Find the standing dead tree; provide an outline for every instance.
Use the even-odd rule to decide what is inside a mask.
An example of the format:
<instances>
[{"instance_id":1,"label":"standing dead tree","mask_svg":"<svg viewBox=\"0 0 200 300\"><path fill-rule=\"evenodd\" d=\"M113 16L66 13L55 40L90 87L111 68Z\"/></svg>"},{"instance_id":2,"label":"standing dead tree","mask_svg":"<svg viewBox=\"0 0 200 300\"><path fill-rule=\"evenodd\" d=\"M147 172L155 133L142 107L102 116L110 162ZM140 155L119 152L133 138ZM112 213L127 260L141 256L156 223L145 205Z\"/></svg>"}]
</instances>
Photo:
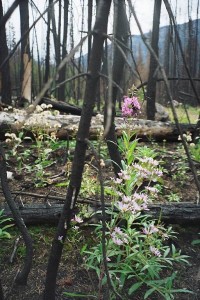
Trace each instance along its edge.
<instances>
[{"instance_id":1,"label":"standing dead tree","mask_svg":"<svg viewBox=\"0 0 200 300\"><path fill-rule=\"evenodd\" d=\"M155 116L156 108L155 104L156 94L156 87L157 67L157 63L153 55L151 55L150 58L150 67L148 80L146 96L147 100L147 119L151 120L155 120ZM151 45L155 52L158 57L159 50L158 52L159 29L160 19L160 15L162 0L155 0L154 5L153 25Z\"/></svg>"},{"instance_id":2,"label":"standing dead tree","mask_svg":"<svg viewBox=\"0 0 200 300\"><path fill-rule=\"evenodd\" d=\"M0 83L1 91L1 101L6 104L10 105L11 103L11 88L10 71L9 62L7 61L0 70L0 79L1 85ZM0 28L0 65L8 55L8 49L6 36L6 32L5 25L2 25ZM2 1L0 1L0 19L4 18L3 17L3 8Z\"/></svg>"},{"instance_id":3,"label":"standing dead tree","mask_svg":"<svg viewBox=\"0 0 200 300\"><path fill-rule=\"evenodd\" d=\"M101 65L103 49L103 46L107 30L108 17L110 9L111 0L100 0L99 2L95 25L93 31L93 43L89 66L89 75L86 81L86 86L82 114L80 121L76 140L76 144L73 162L70 182L68 187L66 199L61 215L55 236L53 241L48 264L45 286L44 296L44 300L55 299L55 295L56 279L63 248L63 243L66 239L67 231L70 227L70 223L80 189L87 145L86 139L89 137L89 130L95 102L96 89L99 79L99 73Z\"/></svg>"},{"instance_id":4,"label":"standing dead tree","mask_svg":"<svg viewBox=\"0 0 200 300\"><path fill-rule=\"evenodd\" d=\"M125 8L125 4L124 0L115 1L115 26L114 30L115 34L114 41L114 53L112 71L112 80L119 86L123 77L123 73L125 62L124 56L122 53L127 53L128 38L129 28L128 21ZM115 126L114 121L116 112L115 110L117 94L119 89L113 84L112 91L112 101L111 106L108 102L105 106L105 111L104 116L105 122L105 135L110 156L113 162L113 166L116 177L122 168L121 163L121 158L118 147L117 143L117 139L115 133Z\"/></svg>"},{"instance_id":5,"label":"standing dead tree","mask_svg":"<svg viewBox=\"0 0 200 300\"><path fill-rule=\"evenodd\" d=\"M16 283L20 285L26 285L27 283L28 276L31 269L33 253L33 249L32 240L30 235L24 222L22 218L18 207L10 191L7 179L6 164L3 148L1 144L0 145L0 180L3 193L4 193L5 199L12 213L13 218L23 237L26 247L26 254L25 258L24 265L21 271L17 273L15 280Z\"/></svg>"},{"instance_id":6,"label":"standing dead tree","mask_svg":"<svg viewBox=\"0 0 200 300\"><path fill-rule=\"evenodd\" d=\"M31 91L32 71L32 63L30 53L29 34L24 35L29 29L29 13L28 0L23 0L19 2L20 14L20 20L21 32L21 36L26 36L22 39L21 44L21 75L20 73L21 81L21 98L26 101L31 102Z\"/></svg>"}]
</instances>

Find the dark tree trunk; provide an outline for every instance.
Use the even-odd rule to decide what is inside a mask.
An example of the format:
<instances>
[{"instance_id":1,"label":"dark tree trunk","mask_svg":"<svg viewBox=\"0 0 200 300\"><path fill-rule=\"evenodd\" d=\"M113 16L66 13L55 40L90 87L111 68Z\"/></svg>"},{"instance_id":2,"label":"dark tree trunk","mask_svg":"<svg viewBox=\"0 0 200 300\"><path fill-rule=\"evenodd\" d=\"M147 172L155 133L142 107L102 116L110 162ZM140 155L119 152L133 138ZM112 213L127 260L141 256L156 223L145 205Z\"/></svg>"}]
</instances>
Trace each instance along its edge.
<instances>
[{"instance_id":1,"label":"dark tree trunk","mask_svg":"<svg viewBox=\"0 0 200 300\"><path fill-rule=\"evenodd\" d=\"M0 280L0 300L4 300L3 287L2 289L1 278Z\"/></svg>"},{"instance_id":2,"label":"dark tree trunk","mask_svg":"<svg viewBox=\"0 0 200 300\"><path fill-rule=\"evenodd\" d=\"M31 77L32 72L30 52L29 35L27 33L29 29L29 15L28 0L21 0L19 4L20 12L20 19L21 33L21 37L24 36L24 37L21 42L21 70L20 74L21 80L21 98L24 99L28 100L28 102L31 102Z\"/></svg>"},{"instance_id":3,"label":"dark tree trunk","mask_svg":"<svg viewBox=\"0 0 200 300\"><path fill-rule=\"evenodd\" d=\"M189 69L187 64L186 57L185 57L181 41L179 33L177 27L175 19L172 11L171 6L168 0L163 0L164 3L167 11L171 20L172 23L174 27L175 35L177 39L178 46L180 51L186 73L190 81L191 87L196 97L196 99L200 105L200 98L197 91Z\"/></svg>"},{"instance_id":4,"label":"dark tree trunk","mask_svg":"<svg viewBox=\"0 0 200 300\"><path fill-rule=\"evenodd\" d=\"M194 224L198 225L200 221L200 205L195 204L195 198L193 202L182 202L178 203L172 202L170 204L164 203L148 204L148 211L144 211L143 213L151 216L156 219L158 219L161 217L162 222L173 224L191 225ZM26 206L22 208L21 207L20 211L25 223L28 225L51 224L58 224L60 213L62 212L63 204L51 204L48 208L46 204L38 204L24 205ZM0 209L4 209L4 214L8 217L12 217L10 210L4 206L0 206ZM101 203L91 199L90 203L87 204L95 205L97 209L101 207ZM90 220L84 220L84 224L80 227L87 226L90 222ZM44 201L47 201L46 195L43 195ZM110 202L106 204L107 208L111 206ZM106 215L106 219L109 219L110 215ZM50 202L52 198L48 198ZM100 217L96 219L100 221ZM80 203L83 203L83 202L80 199Z\"/></svg>"},{"instance_id":5,"label":"dark tree trunk","mask_svg":"<svg viewBox=\"0 0 200 300\"><path fill-rule=\"evenodd\" d=\"M118 147L117 143L117 139L115 133L115 126L114 121L116 112L115 111L116 102L118 89L115 85L112 89L112 111L111 122L109 130L106 136L107 143L110 156L113 162L113 166L116 177L122 168L121 163L121 158ZM125 4L124 0L118 0L115 4L115 10L116 26L115 30L116 36L117 41L119 41L119 45L126 54L126 49L128 41L128 34L129 32L128 21L125 8ZM125 63L125 60L122 54L116 44L114 49L113 70L113 81L120 85L121 81L123 77L123 71ZM105 106L105 127L108 120L108 110L107 112L108 102Z\"/></svg>"},{"instance_id":6,"label":"dark tree trunk","mask_svg":"<svg viewBox=\"0 0 200 300\"><path fill-rule=\"evenodd\" d=\"M153 55L151 53L150 60L150 64L149 77L147 87L147 91L146 95L147 101L147 119L151 120L155 120L155 115L156 109L155 105L156 95L156 76L157 63ZM152 36L151 46L157 56L158 56L158 48L159 32L160 16L161 6L162 0L155 0L154 7L153 25Z\"/></svg>"},{"instance_id":7,"label":"dark tree trunk","mask_svg":"<svg viewBox=\"0 0 200 300\"><path fill-rule=\"evenodd\" d=\"M92 16L93 4L93 0L88 0L88 32L89 34L91 33L92 25ZM88 62L89 64L91 50L92 36L93 35L89 35L88 37Z\"/></svg>"},{"instance_id":8,"label":"dark tree trunk","mask_svg":"<svg viewBox=\"0 0 200 300\"><path fill-rule=\"evenodd\" d=\"M67 41L68 25L68 16L69 4L69 0L64 0L64 24L63 33L62 50L62 60L67 54L67 48L66 50L67 45ZM58 99L62 101L65 101L65 89L66 85L64 84L59 88L58 93ZM65 65L60 72L59 77L59 83L60 83L64 81L66 77L66 63Z\"/></svg>"},{"instance_id":9,"label":"dark tree trunk","mask_svg":"<svg viewBox=\"0 0 200 300\"><path fill-rule=\"evenodd\" d=\"M33 253L33 246L31 237L24 222L22 218L18 207L12 196L11 191L10 191L7 178L6 165L5 157L2 145L0 143L0 181L2 190L6 201L12 213L13 218L16 223L17 226L21 233L25 243L26 247L26 254L23 268L22 269L17 275L15 279L15 282L20 285L26 285L27 283L28 276L31 269Z\"/></svg>"},{"instance_id":10,"label":"dark tree trunk","mask_svg":"<svg viewBox=\"0 0 200 300\"><path fill-rule=\"evenodd\" d=\"M66 199L57 229L57 231L53 241L48 264L45 286L44 297L45 300L55 299L56 278L63 247L63 243L66 238L68 228L69 229L72 216L81 184L87 145L86 139L89 137L89 132L91 120L95 103L96 88L99 80L99 74L103 49L103 45L107 28L108 18L111 2L111 0L101 0L100 3L93 32L94 33L94 37L89 67L89 71L90 75L87 79L82 114L77 135L74 157L70 182L68 187ZM62 242L58 239L62 238Z\"/></svg>"},{"instance_id":11,"label":"dark tree trunk","mask_svg":"<svg viewBox=\"0 0 200 300\"><path fill-rule=\"evenodd\" d=\"M1 101L6 104L9 105L11 104L11 87L10 72L9 61L7 61L2 67L0 71L0 75ZM3 24L0 28L0 65L2 64L5 59L8 55L8 48L7 44L5 27ZM0 0L0 20L2 20L3 16L3 11L2 0Z\"/></svg>"},{"instance_id":12,"label":"dark tree trunk","mask_svg":"<svg viewBox=\"0 0 200 300\"><path fill-rule=\"evenodd\" d=\"M50 76L50 30L51 16L51 12L50 10L52 9L50 5L53 3L51 2L53 1L49 0L49 8L48 12L47 27L46 43L46 47L45 64L45 69L44 82L46 83L48 80Z\"/></svg>"},{"instance_id":13,"label":"dark tree trunk","mask_svg":"<svg viewBox=\"0 0 200 300\"><path fill-rule=\"evenodd\" d=\"M21 0L15 0L11 6L9 8L2 18L0 20L0 28L5 26L6 23L14 11L17 7Z\"/></svg>"}]
</instances>

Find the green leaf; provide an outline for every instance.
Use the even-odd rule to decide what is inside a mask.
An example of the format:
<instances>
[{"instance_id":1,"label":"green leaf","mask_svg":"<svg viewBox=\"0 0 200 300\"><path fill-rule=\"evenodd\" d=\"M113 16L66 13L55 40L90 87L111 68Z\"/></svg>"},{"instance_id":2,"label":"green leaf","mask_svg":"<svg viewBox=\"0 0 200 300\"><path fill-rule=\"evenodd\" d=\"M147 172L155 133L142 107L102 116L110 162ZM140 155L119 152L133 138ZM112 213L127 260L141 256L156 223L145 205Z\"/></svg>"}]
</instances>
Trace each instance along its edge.
<instances>
[{"instance_id":1,"label":"green leaf","mask_svg":"<svg viewBox=\"0 0 200 300\"><path fill-rule=\"evenodd\" d=\"M68 296L80 298L88 298L97 299L97 296L85 294L80 294L69 292L64 292L63 294L66 296Z\"/></svg>"},{"instance_id":2,"label":"green leaf","mask_svg":"<svg viewBox=\"0 0 200 300\"><path fill-rule=\"evenodd\" d=\"M144 298L145 299L146 299L158 288L154 287L150 289L145 293Z\"/></svg>"},{"instance_id":3,"label":"green leaf","mask_svg":"<svg viewBox=\"0 0 200 300\"><path fill-rule=\"evenodd\" d=\"M143 282L138 282L134 284L133 284L129 290L128 293L130 296L132 294L138 289L142 286Z\"/></svg>"},{"instance_id":4,"label":"green leaf","mask_svg":"<svg viewBox=\"0 0 200 300\"><path fill-rule=\"evenodd\" d=\"M167 248L164 253L164 258L166 258L170 251L170 248Z\"/></svg>"},{"instance_id":5,"label":"green leaf","mask_svg":"<svg viewBox=\"0 0 200 300\"><path fill-rule=\"evenodd\" d=\"M197 240L193 240L191 244L193 245L197 245L200 244L200 239L195 239Z\"/></svg>"}]
</instances>

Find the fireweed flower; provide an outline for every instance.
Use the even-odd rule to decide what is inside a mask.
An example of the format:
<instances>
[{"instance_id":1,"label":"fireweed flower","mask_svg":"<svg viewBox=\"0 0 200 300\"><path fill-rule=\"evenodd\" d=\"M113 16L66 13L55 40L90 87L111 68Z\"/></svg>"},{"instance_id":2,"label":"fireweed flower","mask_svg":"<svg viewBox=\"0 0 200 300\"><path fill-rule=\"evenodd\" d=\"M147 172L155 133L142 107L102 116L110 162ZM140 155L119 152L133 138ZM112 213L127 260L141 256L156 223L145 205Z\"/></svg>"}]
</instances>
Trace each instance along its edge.
<instances>
[{"instance_id":1,"label":"fireweed flower","mask_svg":"<svg viewBox=\"0 0 200 300\"><path fill-rule=\"evenodd\" d=\"M158 189L154 187L146 186L145 189L151 193L153 194L157 194L158 193Z\"/></svg>"},{"instance_id":2,"label":"fireweed flower","mask_svg":"<svg viewBox=\"0 0 200 300\"><path fill-rule=\"evenodd\" d=\"M122 171L118 173L119 178L121 178L123 180L129 180L130 179L130 175L128 174L127 170L120 170Z\"/></svg>"},{"instance_id":3,"label":"fireweed flower","mask_svg":"<svg viewBox=\"0 0 200 300\"><path fill-rule=\"evenodd\" d=\"M151 253L158 257L161 257L161 253L160 252L156 247L150 246L149 251L150 249Z\"/></svg>"},{"instance_id":4,"label":"fireweed flower","mask_svg":"<svg viewBox=\"0 0 200 300\"><path fill-rule=\"evenodd\" d=\"M74 217L74 221L78 223L82 223L83 221L79 216L75 215Z\"/></svg>"},{"instance_id":5,"label":"fireweed flower","mask_svg":"<svg viewBox=\"0 0 200 300\"><path fill-rule=\"evenodd\" d=\"M140 106L139 101L138 103L138 98L136 97L129 98L128 96L124 96L124 101L122 105L122 115L125 117L133 117L137 116L138 113L141 107Z\"/></svg>"},{"instance_id":6,"label":"fireweed flower","mask_svg":"<svg viewBox=\"0 0 200 300\"><path fill-rule=\"evenodd\" d=\"M126 212L130 212L134 214L141 211L146 210L147 210L147 207L148 197L146 194L142 193L135 193L131 196L123 196L121 201L117 201L116 205L120 212L124 213Z\"/></svg>"},{"instance_id":7,"label":"fireweed flower","mask_svg":"<svg viewBox=\"0 0 200 300\"><path fill-rule=\"evenodd\" d=\"M111 234L111 238L113 242L117 245L123 245L124 243L127 244L128 242L128 235L123 232L119 227L115 227L112 233Z\"/></svg>"},{"instance_id":8,"label":"fireweed flower","mask_svg":"<svg viewBox=\"0 0 200 300\"><path fill-rule=\"evenodd\" d=\"M63 237L64 236L58 236L58 241L61 241L62 243Z\"/></svg>"},{"instance_id":9,"label":"fireweed flower","mask_svg":"<svg viewBox=\"0 0 200 300\"><path fill-rule=\"evenodd\" d=\"M144 230L142 230L144 234L148 235L159 232L159 229L153 224L149 224L151 225L142 229Z\"/></svg>"}]
</instances>

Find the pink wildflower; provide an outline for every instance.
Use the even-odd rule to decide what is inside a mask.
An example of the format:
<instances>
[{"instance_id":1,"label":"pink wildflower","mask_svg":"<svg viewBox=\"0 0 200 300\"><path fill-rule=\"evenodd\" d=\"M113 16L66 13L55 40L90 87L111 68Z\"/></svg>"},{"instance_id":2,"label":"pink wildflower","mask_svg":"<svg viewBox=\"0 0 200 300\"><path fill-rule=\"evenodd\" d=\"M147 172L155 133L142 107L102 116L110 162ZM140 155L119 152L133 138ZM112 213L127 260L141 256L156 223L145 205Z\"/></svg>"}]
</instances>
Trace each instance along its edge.
<instances>
[{"instance_id":1,"label":"pink wildflower","mask_svg":"<svg viewBox=\"0 0 200 300\"><path fill-rule=\"evenodd\" d=\"M152 246L150 246L149 250L150 248L150 250L155 256L160 257L161 257L161 255L160 251L156 248Z\"/></svg>"},{"instance_id":2,"label":"pink wildflower","mask_svg":"<svg viewBox=\"0 0 200 300\"><path fill-rule=\"evenodd\" d=\"M116 245L121 245L125 243L128 243L128 235L122 232L122 231L119 227L115 227L112 233L111 232L111 237L113 241Z\"/></svg>"},{"instance_id":3,"label":"pink wildflower","mask_svg":"<svg viewBox=\"0 0 200 300\"><path fill-rule=\"evenodd\" d=\"M74 221L78 223L82 223L83 221L81 218L75 215L74 217Z\"/></svg>"},{"instance_id":4,"label":"pink wildflower","mask_svg":"<svg viewBox=\"0 0 200 300\"><path fill-rule=\"evenodd\" d=\"M143 230L143 233L147 235L154 234L152 233L156 233L160 230L153 224L149 224L151 225L149 227L145 227Z\"/></svg>"},{"instance_id":5,"label":"pink wildflower","mask_svg":"<svg viewBox=\"0 0 200 300\"><path fill-rule=\"evenodd\" d=\"M149 191L149 192L153 194L157 194L158 193L158 189L157 189L154 187L146 186L145 189Z\"/></svg>"},{"instance_id":6,"label":"pink wildflower","mask_svg":"<svg viewBox=\"0 0 200 300\"><path fill-rule=\"evenodd\" d=\"M140 110L141 106L140 108L140 105L138 101L138 98L136 97L129 98L128 96L124 96L124 101L122 105L122 115L125 117L133 117L137 115L139 110Z\"/></svg>"}]
</instances>

